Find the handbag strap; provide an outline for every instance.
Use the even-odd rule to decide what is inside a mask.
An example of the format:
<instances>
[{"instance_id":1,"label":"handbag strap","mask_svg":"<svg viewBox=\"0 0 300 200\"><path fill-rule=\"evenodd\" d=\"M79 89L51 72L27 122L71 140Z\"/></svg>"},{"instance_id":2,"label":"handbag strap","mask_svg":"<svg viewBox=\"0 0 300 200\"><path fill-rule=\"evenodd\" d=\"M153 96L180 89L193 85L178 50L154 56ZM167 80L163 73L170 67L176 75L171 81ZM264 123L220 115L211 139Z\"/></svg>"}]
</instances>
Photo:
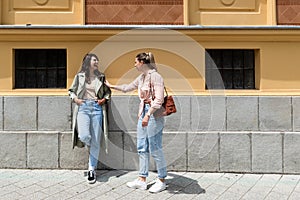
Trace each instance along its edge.
<instances>
[{"instance_id":1,"label":"handbag strap","mask_svg":"<svg viewBox=\"0 0 300 200\"><path fill-rule=\"evenodd\" d=\"M149 83L150 93L149 91L150 95L151 97L152 95L152 100L154 100L152 89L151 82L151 72L150 75L150 79Z\"/></svg>"},{"instance_id":2,"label":"handbag strap","mask_svg":"<svg viewBox=\"0 0 300 200\"><path fill-rule=\"evenodd\" d=\"M152 100L154 100L153 95L151 83L151 72L150 74L150 81L149 81L150 95L152 96ZM168 95L168 93L165 86L164 85L164 90L166 94L167 97Z\"/></svg>"},{"instance_id":3,"label":"handbag strap","mask_svg":"<svg viewBox=\"0 0 300 200\"><path fill-rule=\"evenodd\" d=\"M166 96L168 96L168 93L165 86L164 85L164 89L166 93Z\"/></svg>"}]
</instances>

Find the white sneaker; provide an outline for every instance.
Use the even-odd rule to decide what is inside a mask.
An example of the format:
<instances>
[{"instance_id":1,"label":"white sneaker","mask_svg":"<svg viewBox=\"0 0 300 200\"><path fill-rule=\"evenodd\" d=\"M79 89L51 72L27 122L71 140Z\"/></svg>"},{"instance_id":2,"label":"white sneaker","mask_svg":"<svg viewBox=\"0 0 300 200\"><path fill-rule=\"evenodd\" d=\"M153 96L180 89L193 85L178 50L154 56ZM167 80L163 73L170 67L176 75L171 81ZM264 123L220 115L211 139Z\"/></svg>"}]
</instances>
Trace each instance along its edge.
<instances>
[{"instance_id":1,"label":"white sneaker","mask_svg":"<svg viewBox=\"0 0 300 200\"><path fill-rule=\"evenodd\" d=\"M166 189L167 186L165 182L163 182L159 179L157 179L155 184L151 186L151 189L150 187L149 192L153 193L157 193L162 191Z\"/></svg>"},{"instance_id":2,"label":"white sneaker","mask_svg":"<svg viewBox=\"0 0 300 200\"><path fill-rule=\"evenodd\" d=\"M147 185L146 182L142 181L141 181L138 179L135 180L131 182L129 182L128 181L127 186L134 189L138 189L145 190L147 189Z\"/></svg>"}]
</instances>

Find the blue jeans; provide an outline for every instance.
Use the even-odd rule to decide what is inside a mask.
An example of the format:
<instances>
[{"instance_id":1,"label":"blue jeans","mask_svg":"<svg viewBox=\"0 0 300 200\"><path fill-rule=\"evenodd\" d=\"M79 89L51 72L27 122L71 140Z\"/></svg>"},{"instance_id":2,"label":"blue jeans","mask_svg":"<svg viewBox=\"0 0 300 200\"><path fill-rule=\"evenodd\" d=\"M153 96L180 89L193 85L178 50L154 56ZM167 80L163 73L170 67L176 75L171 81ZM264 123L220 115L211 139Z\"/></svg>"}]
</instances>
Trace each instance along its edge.
<instances>
[{"instance_id":1,"label":"blue jeans","mask_svg":"<svg viewBox=\"0 0 300 200\"><path fill-rule=\"evenodd\" d=\"M150 157L149 154L154 158L156 165L158 173L158 178L164 179L167 175L166 161L165 160L162 148L162 136L164 125L164 117L156 118L152 115L151 116L148 123L148 126L142 128L142 120L146 113L147 113L150 106L146 104L143 112L138 122L137 129L137 149L139 157L139 176L144 177L148 177L149 165L149 161Z\"/></svg>"},{"instance_id":2,"label":"blue jeans","mask_svg":"<svg viewBox=\"0 0 300 200\"><path fill-rule=\"evenodd\" d=\"M102 123L103 117L102 110L102 106L98 105L96 101L90 100L86 100L83 104L79 106L79 109L77 117L77 122L79 135L79 139L89 147L89 170L98 168L97 167L99 154L100 152L100 143L102 132Z\"/></svg>"}]
</instances>

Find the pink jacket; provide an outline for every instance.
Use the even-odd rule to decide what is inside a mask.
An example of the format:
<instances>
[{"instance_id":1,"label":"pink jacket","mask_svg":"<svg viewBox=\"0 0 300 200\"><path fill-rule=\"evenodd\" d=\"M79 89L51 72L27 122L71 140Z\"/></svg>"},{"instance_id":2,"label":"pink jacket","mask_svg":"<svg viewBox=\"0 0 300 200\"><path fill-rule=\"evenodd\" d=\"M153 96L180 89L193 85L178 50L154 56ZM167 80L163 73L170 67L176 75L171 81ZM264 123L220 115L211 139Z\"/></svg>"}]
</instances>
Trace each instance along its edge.
<instances>
[{"instance_id":1,"label":"pink jacket","mask_svg":"<svg viewBox=\"0 0 300 200\"><path fill-rule=\"evenodd\" d=\"M146 76L142 74L135 79L134 81L129 84L125 84L116 86L116 89L120 90L126 93L127 92L132 91L138 89L138 93L140 100L139 110L138 117L141 115L144 107L144 100L150 100L151 102L151 107L157 110L152 114L156 117L158 117L162 116L163 109L161 105L163 104L164 100L164 82L162 76L154 69L149 71L149 72ZM151 96L150 87L150 81L151 83L151 88L152 94Z\"/></svg>"}]
</instances>

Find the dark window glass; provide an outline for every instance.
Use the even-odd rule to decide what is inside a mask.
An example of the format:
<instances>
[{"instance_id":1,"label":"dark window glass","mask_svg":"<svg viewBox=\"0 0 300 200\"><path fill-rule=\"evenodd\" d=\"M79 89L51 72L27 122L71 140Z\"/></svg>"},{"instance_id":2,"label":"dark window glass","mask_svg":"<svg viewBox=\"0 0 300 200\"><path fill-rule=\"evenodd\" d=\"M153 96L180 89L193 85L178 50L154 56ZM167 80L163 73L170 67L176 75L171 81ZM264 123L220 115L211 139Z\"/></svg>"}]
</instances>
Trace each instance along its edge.
<instances>
[{"instance_id":1,"label":"dark window glass","mask_svg":"<svg viewBox=\"0 0 300 200\"><path fill-rule=\"evenodd\" d=\"M210 49L206 51L206 56L205 63L206 69L205 71L206 89L255 89L255 59L255 55L254 50L228 49Z\"/></svg>"},{"instance_id":2,"label":"dark window glass","mask_svg":"<svg viewBox=\"0 0 300 200\"><path fill-rule=\"evenodd\" d=\"M15 89L26 88L66 88L66 78L67 54L66 49L14 49L15 61Z\"/></svg>"}]
</instances>

